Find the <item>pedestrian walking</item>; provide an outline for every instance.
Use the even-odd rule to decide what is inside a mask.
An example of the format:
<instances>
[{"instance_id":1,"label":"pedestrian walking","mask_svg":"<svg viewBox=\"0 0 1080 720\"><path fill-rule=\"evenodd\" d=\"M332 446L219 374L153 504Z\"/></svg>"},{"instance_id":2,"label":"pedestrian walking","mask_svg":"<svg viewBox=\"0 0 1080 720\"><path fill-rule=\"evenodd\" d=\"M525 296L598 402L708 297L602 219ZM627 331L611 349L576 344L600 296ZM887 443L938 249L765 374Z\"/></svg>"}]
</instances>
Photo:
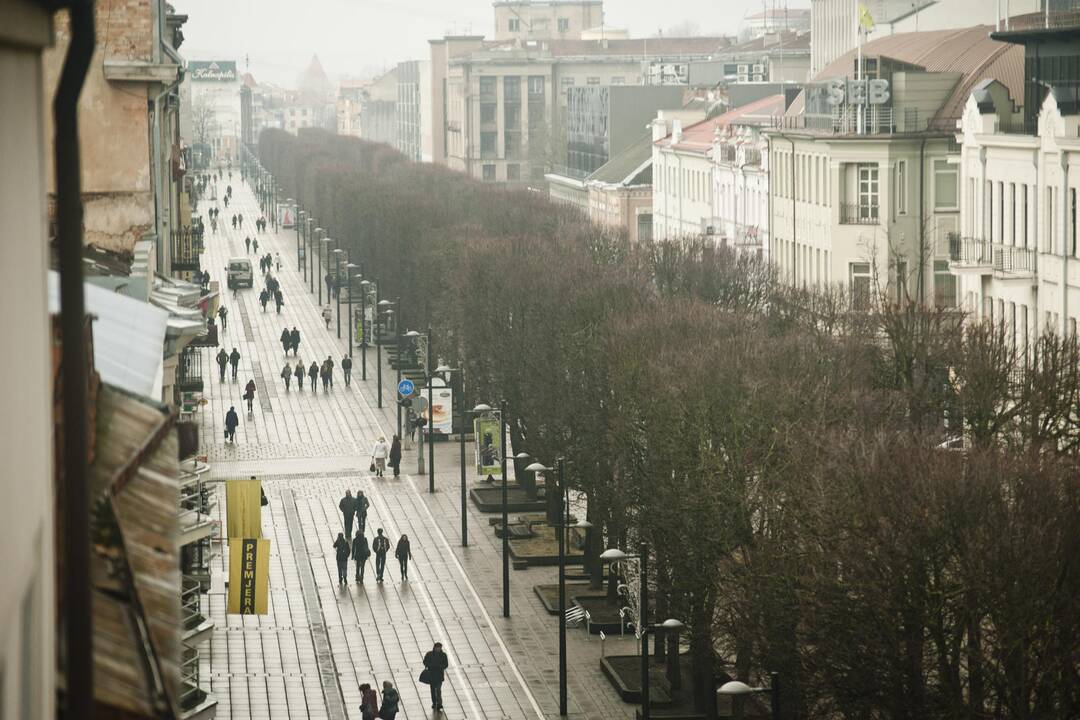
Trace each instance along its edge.
<instances>
[{"instance_id":1,"label":"pedestrian walking","mask_svg":"<svg viewBox=\"0 0 1080 720\"><path fill-rule=\"evenodd\" d=\"M376 691L367 683L360 684L361 700L360 709L362 714L361 716L362 720L375 720L378 709L378 700Z\"/></svg>"},{"instance_id":2,"label":"pedestrian walking","mask_svg":"<svg viewBox=\"0 0 1080 720\"><path fill-rule=\"evenodd\" d=\"M332 359L329 355L324 363L327 369L327 377L331 390L333 387L333 373L335 365L334 361Z\"/></svg>"},{"instance_id":3,"label":"pedestrian walking","mask_svg":"<svg viewBox=\"0 0 1080 720\"><path fill-rule=\"evenodd\" d=\"M259 296L259 301L262 307L262 310L265 314L267 304L270 298L269 292L265 289L262 289Z\"/></svg>"},{"instance_id":4,"label":"pedestrian walking","mask_svg":"<svg viewBox=\"0 0 1080 720\"><path fill-rule=\"evenodd\" d=\"M370 502L362 490L358 490L354 500L355 515L359 532L366 533L366 523Z\"/></svg>"},{"instance_id":5,"label":"pedestrian walking","mask_svg":"<svg viewBox=\"0 0 1080 720\"><path fill-rule=\"evenodd\" d=\"M298 361L295 366L294 371L294 375L298 383L298 389L302 391L303 387L305 374L305 369L302 361Z\"/></svg>"},{"instance_id":6,"label":"pedestrian walking","mask_svg":"<svg viewBox=\"0 0 1080 720\"><path fill-rule=\"evenodd\" d=\"M400 707L400 694L390 681L383 681L382 704L378 713L379 720L395 720Z\"/></svg>"},{"instance_id":7,"label":"pedestrian walking","mask_svg":"<svg viewBox=\"0 0 1080 720\"><path fill-rule=\"evenodd\" d=\"M250 254L251 245L251 241L250 238L245 237L246 254ZM235 222L234 225L235 227Z\"/></svg>"},{"instance_id":8,"label":"pedestrian walking","mask_svg":"<svg viewBox=\"0 0 1080 720\"><path fill-rule=\"evenodd\" d=\"M399 560L400 579L404 581L408 581L408 562L412 559L410 545L407 535L403 534L399 539L395 548L395 557Z\"/></svg>"},{"instance_id":9,"label":"pedestrian walking","mask_svg":"<svg viewBox=\"0 0 1080 720\"><path fill-rule=\"evenodd\" d=\"M363 583L367 561L371 554L368 543L364 534L362 525L358 528L352 543L352 558L355 563L355 573L354 578L356 582Z\"/></svg>"},{"instance_id":10,"label":"pedestrian walking","mask_svg":"<svg viewBox=\"0 0 1080 720\"><path fill-rule=\"evenodd\" d=\"M338 583L342 585L347 585L347 565L351 552L351 548L349 542L342 533L338 533L337 538L333 544L336 554L338 573Z\"/></svg>"},{"instance_id":11,"label":"pedestrian walking","mask_svg":"<svg viewBox=\"0 0 1080 720\"><path fill-rule=\"evenodd\" d=\"M217 313L223 332L227 330L227 317L228 311L226 307L223 305L218 308Z\"/></svg>"},{"instance_id":12,"label":"pedestrian walking","mask_svg":"<svg viewBox=\"0 0 1080 720\"><path fill-rule=\"evenodd\" d=\"M282 370L280 375L284 381L286 391L289 392L293 371L292 367L287 361Z\"/></svg>"},{"instance_id":13,"label":"pedestrian walking","mask_svg":"<svg viewBox=\"0 0 1080 720\"><path fill-rule=\"evenodd\" d=\"M227 194L223 199L225 208L227 209L229 205L230 199L230 198Z\"/></svg>"},{"instance_id":14,"label":"pedestrian walking","mask_svg":"<svg viewBox=\"0 0 1080 720\"><path fill-rule=\"evenodd\" d=\"M387 537L383 535L383 529L379 528L372 544L372 550L375 555L375 563L376 579L378 583L383 582L383 575L385 570L386 556L390 549L390 542Z\"/></svg>"},{"instance_id":15,"label":"pedestrian walking","mask_svg":"<svg viewBox=\"0 0 1080 720\"><path fill-rule=\"evenodd\" d=\"M247 403L247 408L249 415L253 413L253 401L256 391L256 387L253 379L249 379L249 381L245 387L245 391L243 398Z\"/></svg>"},{"instance_id":16,"label":"pedestrian walking","mask_svg":"<svg viewBox=\"0 0 1080 720\"><path fill-rule=\"evenodd\" d=\"M327 272L324 279L326 284L328 297L332 296L333 277L331 273Z\"/></svg>"},{"instance_id":17,"label":"pedestrian walking","mask_svg":"<svg viewBox=\"0 0 1080 720\"><path fill-rule=\"evenodd\" d=\"M284 353L287 355L291 344L291 334L287 327L282 330L279 340L282 345Z\"/></svg>"},{"instance_id":18,"label":"pedestrian walking","mask_svg":"<svg viewBox=\"0 0 1080 720\"><path fill-rule=\"evenodd\" d=\"M280 314L283 304L283 294L281 290L277 289L274 293L274 299L275 301L277 314Z\"/></svg>"},{"instance_id":19,"label":"pedestrian walking","mask_svg":"<svg viewBox=\"0 0 1080 720\"><path fill-rule=\"evenodd\" d=\"M329 388L329 373L330 371L325 361L324 361L320 368L320 376L324 392L328 392Z\"/></svg>"},{"instance_id":20,"label":"pedestrian walking","mask_svg":"<svg viewBox=\"0 0 1080 720\"><path fill-rule=\"evenodd\" d=\"M329 329L330 324L332 317L331 305L330 307L329 303L322 311L322 316L324 320L326 328Z\"/></svg>"},{"instance_id":21,"label":"pedestrian walking","mask_svg":"<svg viewBox=\"0 0 1080 720\"><path fill-rule=\"evenodd\" d=\"M393 471L393 475L395 478L399 477L400 471L400 464L402 453L400 437L394 434L391 444L388 457L389 457L389 463Z\"/></svg>"},{"instance_id":22,"label":"pedestrian walking","mask_svg":"<svg viewBox=\"0 0 1080 720\"><path fill-rule=\"evenodd\" d=\"M373 447L372 454L372 463L374 466L374 471L377 477L383 477L385 470L386 460L389 449L383 436L380 436Z\"/></svg>"},{"instance_id":23,"label":"pedestrian walking","mask_svg":"<svg viewBox=\"0 0 1080 720\"><path fill-rule=\"evenodd\" d=\"M348 355L344 355L341 361L341 366L344 376L346 387L350 387L351 378L352 360Z\"/></svg>"},{"instance_id":24,"label":"pedestrian walking","mask_svg":"<svg viewBox=\"0 0 1080 720\"><path fill-rule=\"evenodd\" d=\"M237 216L234 214L231 219L233 229L237 229Z\"/></svg>"},{"instance_id":25,"label":"pedestrian walking","mask_svg":"<svg viewBox=\"0 0 1080 720\"><path fill-rule=\"evenodd\" d=\"M256 237L252 242L252 246L253 250L257 255L258 252L258 241Z\"/></svg>"},{"instance_id":26,"label":"pedestrian walking","mask_svg":"<svg viewBox=\"0 0 1080 720\"><path fill-rule=\"evenodd\" d=\"M281 257L279 252L275 252L274 256L275 258L275 262L277 271L280 272L281 268Z\"/></svg>"},{"instance_id":27,"label":"pedestrian walking","mask_svg":"<svg viewBox=\"0 0 1080 720\"><path fill-rule=\"evenodd\" d=\"M229 355L222 347L216 357L219 368L220 382L224 383L225 379L226 370L229 360Z\"/></svg>"},{"instance_id":28,"label":"pedestrian walking","mask_svg":"<svg viewBox=\"0 0 1080 720\"><path fill-rule=\"evenodd\" d=\"M448 667L448 659L443 649L442 644L437 642L425 656L423 662L425 669L420 678L421 682L429 684L433 709L443 710L441 687L443 683L445 672Z\"/></svg>"},{"instance_id":29,"label":"pedestrian walking","mask_svg":"<svg viewBox=\"0 0 1080 720\"><path fill-rule=\"evenodd\" d=\"M308 372L309 379L311 388L313 392L317 393L317 381L319 374L319 369L317 364L314 360L309 367Z\"/></svg>"},{"instance_id":30,"label":"pedestrian walking","mask_svg":"<svg viewBox=\"0 0 1080 720\"><path fill-rule=\"evenodd\" d=\"M346 490L345 496L339 501L339 508L343 516L343 521L346 537L352 537L352 532L353 520L355 512L355 501L350 490Z\"/></svg>"},{"instance_id":31,"label":"pedestrian walking","mask_svg":"<svg viewBox=\"0 0 1080 720\"><path fill-rule=\"evenodd\" d=\"M300 343L300 333L295 325L291 332L291 344L294 354L294 358L297 354Z\"/></svg>"},{"instance_id":32,"label":"pedestrian walking","mask_svg":"<svg viewBox=\"0 0 1080 720\"><path fill-rule=\"evenodd\" d=\"M225 417L225 438L230 442L235 443L235 433L236 429L239 424L239 419L234 407L231 406Z\"/></svg>"},{"instance_id":33,"label":"pedestrian walking","mask_svg":"<svg viewBox=\"0 0 1080 720\"><path fill-rule=\"evenodd\" d=\"M238 224L240 229L242 229L243 223L243 218L242 214L238 214Z\"/></svg>"},{"instance_id":34,"label":"pedestrian walking","mask_svg":"<svg viewBox=\"0 0 1080 720\"><path fill-rule=\"evenodd\" d=\"M234 381L237 379L238 370L238 366L241 356L235 346L229 356L229 360L232 369L231 376Z\"/></svg>"}]
</instances>

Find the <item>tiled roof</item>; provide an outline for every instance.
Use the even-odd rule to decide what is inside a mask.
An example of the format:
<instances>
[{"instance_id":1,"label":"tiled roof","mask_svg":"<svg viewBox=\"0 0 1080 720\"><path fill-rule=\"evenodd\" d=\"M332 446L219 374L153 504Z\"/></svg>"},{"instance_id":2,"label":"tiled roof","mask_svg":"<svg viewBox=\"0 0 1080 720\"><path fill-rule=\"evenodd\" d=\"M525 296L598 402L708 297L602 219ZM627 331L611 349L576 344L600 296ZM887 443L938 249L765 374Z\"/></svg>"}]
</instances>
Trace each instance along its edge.
<instances>
[{"instance_id":1,"label":"tiled roof","mask_svg":"<svg viewBox=\"0 0 1080 720\"><path fill-rule=\"evenodd\" d=\"M773 117L782 115L784 111L784 95L777 94L765 97L734 109L716 117L693 124L683 130L680 142L675 144L667 144L670 136L656 143L678 150L703 153L707 152L712 146L717 128L735 124L743 124L760 125L769 123Z\"/></svg>"},{"instance_id":2,"label":"tiled roof","mask_svg":"<svg viewBox=\"0 0 1080 720\"><path fill-rule=\"evenodd\" d=\"M940 109L932 122L936 128L948 128L961 115L963 106L973 87L982 80L992 78L1004 83L1017 104L1023 104L1023 75L1024 53L1023 47L993 40L989 35L993 28L988 25L980 25L966 28L912 33L901 33L877 39L863 46L863 57L885 57L924 68L927 72L954 72L962 75L953 92ZM852 50L825 67L813 80L820 81L841 77L853 76L857 51Z\"/></svg>"}]
</instances>

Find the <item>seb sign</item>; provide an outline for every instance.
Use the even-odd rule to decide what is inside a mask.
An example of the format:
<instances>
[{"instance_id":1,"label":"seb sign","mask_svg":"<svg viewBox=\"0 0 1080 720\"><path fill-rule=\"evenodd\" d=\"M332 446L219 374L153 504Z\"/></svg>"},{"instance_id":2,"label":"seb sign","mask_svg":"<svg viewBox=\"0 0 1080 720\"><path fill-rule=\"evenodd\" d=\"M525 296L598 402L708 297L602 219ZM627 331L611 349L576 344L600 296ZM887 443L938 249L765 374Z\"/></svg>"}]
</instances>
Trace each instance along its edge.
<instances>
[{"instance_id":1,"label":"seb sign","mask_svg":"<svg viewBox=\"0 0 1080 720\"><path fill-rule=\"evenodd\" d=\"M846 79L836 79L824 83L824 101L832 106L849 105L883 105L890 100L889 84L888 80L878 79L866 79L862 80Z\"/></svg>"}]
</instances>

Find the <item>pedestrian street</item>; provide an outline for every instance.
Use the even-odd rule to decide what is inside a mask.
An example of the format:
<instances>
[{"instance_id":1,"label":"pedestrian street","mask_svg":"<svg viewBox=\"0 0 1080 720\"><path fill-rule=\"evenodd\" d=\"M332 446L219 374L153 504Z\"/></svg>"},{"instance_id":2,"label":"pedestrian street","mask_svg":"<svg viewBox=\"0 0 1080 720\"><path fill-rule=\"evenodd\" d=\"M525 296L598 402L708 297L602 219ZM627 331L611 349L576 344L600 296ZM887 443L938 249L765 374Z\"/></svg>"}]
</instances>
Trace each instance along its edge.
<instances>
[{"instance_id":1,"label":"pedestrian street","mask_svg":"<svg viewBox=\"0 0 1080 720\"><path fill-rule=\"evenodd\" d=\"M368 471L373 443L381 436L391 440L396 414L393 402L394 372L384 364L384 409L376 408L375 351L368 348L368 381L361 380L360 350L355 351L351 387L346 389L340 363L348 342L344 316L340 341L336 336L336 316L327 330L318 303L297 268L295 229L256 233L258 202L234 169L230 206L221 205L216 234L208 227L202 266L220 284L228 328L219 331L220 347L241 353L237 381L218 382L215 347L204 349L207 403L197 414L213 480L257 476L270 502L263 510L263 535L270 540L270 589L267 615L225 615L228 544L216 545L209 617L216 623L211 639L202 646L201 674L219 703L219 718L359 718L360 683L369 683L380 692L383 680L391 680L402 696L399 718L433 718L428 687L418 682L424 653L441 641L450 659L443 692L445 718L557 718L557 618L546 613L532 589L536 583L555 583L555 567L511 572L511 619L501 617L500 545L484 515L469 505L470 546L461 548L457 443L436 443L436 494L427 493L427 476L414 476L416 454L405 449L400 478L375 478ZM407 582L400 582L395 558L388 558L385 582L376 584L372 558L362 588L353 581L354 563L350 560L348 586L338 586L333 541L343 529L338 502L347 490L362 490L371 501L366 530L368 540L382 527L393 545L402 534L409 535L413 557ZM599 670L600 641L581 630L569 630L570 717L602 720L632 717L633 706L623 704ZM335 361L333 390L285 388L280 375L283 365L321 363L329 356ZM259 252L248 255L255 270L255 287L233 293L224 287L228 258L245 255L245 235L259 240ZM258 255L280 253L283 269L274 271L285 297L280 316L271 302L264 313L257 299L262 285ZM283 328L300 330L299 357L285 356L278 338ZM240 415L235 444L225 443L224 417L230 406ZM631 640L607 639L607 654L631 653ZM250 416L242 396L248 380L255 380L256 392ZM226 502L221 488L214 511L223 525ZM233 228L230 219L237 211L244 215L243 227ZM229 183L224 174L218 185L219 199ZM316 284L326 274L316 266ZM215 202L203 201L203 212Z\"/></svg>"}]
</instances>

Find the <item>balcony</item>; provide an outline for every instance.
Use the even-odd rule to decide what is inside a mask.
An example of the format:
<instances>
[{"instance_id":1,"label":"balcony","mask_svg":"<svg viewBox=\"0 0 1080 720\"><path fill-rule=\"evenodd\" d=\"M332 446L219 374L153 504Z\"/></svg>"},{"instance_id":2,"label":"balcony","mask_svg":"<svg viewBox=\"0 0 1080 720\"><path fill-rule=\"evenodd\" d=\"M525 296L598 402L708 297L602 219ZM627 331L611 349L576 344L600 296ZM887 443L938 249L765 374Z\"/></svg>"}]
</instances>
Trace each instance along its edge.
<instances>
[{"instance_id":1,"label":"balcony","mask_svg":"<svg viewBox=\"0 0 1080 720\"><path fill-rule=\"evenodd\" d=\"M202 356L197 348L188 346L181 352L178 365L176 382L178 389L182 392L203 392L204 386L202 367Z\"/></svg>"},{"instance_id":2,"label":"balcony","mask_svg":"<svg viewBox=\"0 0 1080 720\"><path fill-rule=\"evenodd\" d=\"M948 249L951 270L960 274L975 274L982 275L991 273L993 262L992 244L987 241L975 238L963 237L955 233L949 233L947 237Z\"/></svg>"},{"instance_id":3,"label":"balcony","mask_svg":"<svg viewBox=\"0 0 1080 720\"><path fill-rule=\"evenodd\" d=\"M992 247L993 272L996 277L1003 279L1029 279L1034 278L1036 271L1036 252L1032 249L994 243Z\"/></svg>"},{"instance_id":4,"label":"balcony","mask_svg":"<svg viewBox=\"0 0 1080 720\"><path fill-rule=\"evenodd\" d=\"M180 702L181 720L209 720L216 716L217 701L200 687L200 656L199 651L187 645L182 645Z\"/></svg>"},{"instance_id":5,"label":"balcony","mask_svg":"<svg viewBox=\"0 0 1080 720\"><path fill-rule=\"evenodd\" d=\"M879 224L879 206L875 204L863 203L840 203L840 224L853 225L874 225Z\"/></svg>"},{"instance_id":6,"label":"balcony","mask_svg":"<svg viewBox=\"0 0 1080 720\"><path fill-rule=\"evenodd\" d=\"M183 271L194 272L200 269L199 256L203 249L202 233L199 229L184 225L181 229L170 232L171 256L171 265L174 272L179 272Z\"/></svg>"},{"instance_id":7,"label":"balcony","mask_svg":"<svg viewBox=\"0 0 1080 720\"><path fill-rule=\"evenodd\" d=\"M738 223L734 223L732 241L735 246L743 248L750 248L761 247L763 234L758 225L747 225Z\"/></svg>"}]
</instances>

